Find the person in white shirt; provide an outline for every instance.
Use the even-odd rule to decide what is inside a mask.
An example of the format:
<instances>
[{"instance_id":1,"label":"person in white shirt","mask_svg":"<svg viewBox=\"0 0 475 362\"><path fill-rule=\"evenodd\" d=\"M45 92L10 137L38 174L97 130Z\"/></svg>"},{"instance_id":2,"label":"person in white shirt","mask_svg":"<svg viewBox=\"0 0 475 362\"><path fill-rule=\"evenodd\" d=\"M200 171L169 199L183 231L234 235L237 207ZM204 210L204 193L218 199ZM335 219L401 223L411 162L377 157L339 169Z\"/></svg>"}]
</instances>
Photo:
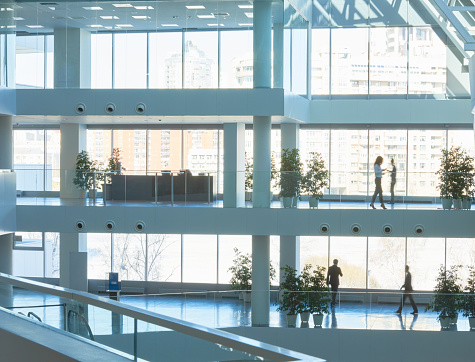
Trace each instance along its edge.
<instances>
[{"instance_id":1,"label":"person in white shirt","mask_svg":"<svg viewBox=\"0 0 475 362\"><path fill-rule=\"evenodd\" d=\"M379 198L381 205L382 209L386 209L383 199L383 192L381 184L382 177L383 173L387 169L383 169L382 170L381 165L383 162L383 157L381 156L377 156L377 157L374 164L375 180L375 190L373 195L372 198L370 206L374 209L376 209L374 205L374 201L379 193Z\"/></svg>"}]
</instances>

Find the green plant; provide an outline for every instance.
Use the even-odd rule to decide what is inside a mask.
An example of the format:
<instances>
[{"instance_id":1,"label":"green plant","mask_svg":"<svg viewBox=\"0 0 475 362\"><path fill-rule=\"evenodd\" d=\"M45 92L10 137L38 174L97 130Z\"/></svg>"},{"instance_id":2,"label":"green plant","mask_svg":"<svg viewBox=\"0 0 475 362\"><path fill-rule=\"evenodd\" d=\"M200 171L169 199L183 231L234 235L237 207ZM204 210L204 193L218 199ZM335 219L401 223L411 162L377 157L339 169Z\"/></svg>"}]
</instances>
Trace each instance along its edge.
<instances>
[{"instance_id":1,"label":"green plant","mask_svg":"<svg viewBox=\"0 0 475 362\"><path fill-rule=\"evenodd\" d=\"M285 267L281 267L281 271L283 272L283 279L279 286L280 296L279 301L274 304L279 305L277 311L287 312L287 314L292 315L299 313L299 305L302 299L299 292L301 282L296 270L287 264Z\"/></svg>"},{"instance_id":2,"label":"green plant","mask_svg":"<svg viewBox=\"0 0 475 362\"><path fill-rule=\"evenodd\" d=\"M231 283L231 289L236 290L242 290L246 291L251 290L252 286L252 256L248 253L244 254L236 248L233 248L235 255L233 260L233 264L228 270L231 274L230 285ZM271 262L270 267L269 274L271 283L276 277L276 271Z\"/></svg>"},{"instance_id":3,"label":"green plant","mask_svg":"<svg viewBox=\"0 0 475 362\"><path fill-rule=\"evenodd\" d=\"M434 288L434 292L433 299L425 309L427 311L432 310L438 314L437 320L444 318L455 318L461 306L461 301L460 294L462 290L460 279L458 275L458 272L461 267L460 265L451 266L448 270L441 264L436 281L436 285Z\"/></svg>"},{"instance_id":4,"label":"green plant","mask_svg":"<svg viewBox=\"0 0 475 362\"><path fill-rule=\"evenodd\" d=\"M98 170L98 166L96 161L92 161L90 157L87 152L83 150L78 155L76 159L76 165L75 176L73 182L79 189L84 190L88 190L93 187L94 179L94 173Z\"/></svg>"},{"instance_id":5,"label":"green plant","mask_svg":"<svg viewBox=\"0 0 475 362\"><path fill-rule=\"evenodd\" d=\"M326 281L326 268L317 265L314 269L311 264L306 264L299 276L300 281L299 284L299 289L301 292L299 295L300 302L297 308L299 313L304 312L309 312L313 314L321 314L330 312L328 306L331 300L331 296Z\"/></svg>"},{"instance_id":6,"label":"green plant","mask_svg":"<svg viewBox=\"0 0 475 362\"><path fill-rule=\"evenodd\" d=\"M473 198L475 193L474 170L474 160L461 146L453 146L449 149L442 149L441 151L442 155L440 161L440 169L435 173L438 175L439 181L437 188L440 192L440 198L447 198L459 199L466 198Z\"/></svg>"},{"instance_id":7,"label":"green plant","mask_svg":"<svg viewBox=\"0 0 475 362\"><path fill-rule=\"evenodd\" d=\"M472 265L469 268L469 276L467 280L467 285L464 290L466 290L462 298L461 302L461 306L460 310L461 310L464 317L475 317L475 269Z\"/></svg>"},{"instance_id":8,"label":"green plant","mask_svg":"<svg viewBox=\"0 0 475 362\"><path fill-rule=\"evenodd\" d=\"M281 191L280 192L280 196L285 197L291 197L299 195L300 191L300 185L302 177L302 173L303 165L300 159L299 149L282 149L280 175L279 182Z\"/></svg>"},{"instance_id":9,"label":"green plant","mask_svg":"<svg viewBox=\"0 0 475 362\"><path fill-rule=\"evenodd\" d=\"M107 173L106 180L106 182L110 183L111 181L110 175L114 174L115 175L120 175L123 170L127 170L123 167L122 166L121 161L122 159L121 152L120 148L113 148L113 150L111 156L109 157L107 165L104 171Z\"/></svg>"},{"instance_id":10,"label":"green plant","mask_svg":"<svg viewBox=\"0 0 475 362\"><path fill-rule=\"evenodd\" d=\"M307 165L308 169L302 180L303 188L310 195L320 200L323 196L323 188L328 186L328 172L325 168L325 163L320 153L315 152L311 154L312 156Z\"/></svg>"}]
</instances>

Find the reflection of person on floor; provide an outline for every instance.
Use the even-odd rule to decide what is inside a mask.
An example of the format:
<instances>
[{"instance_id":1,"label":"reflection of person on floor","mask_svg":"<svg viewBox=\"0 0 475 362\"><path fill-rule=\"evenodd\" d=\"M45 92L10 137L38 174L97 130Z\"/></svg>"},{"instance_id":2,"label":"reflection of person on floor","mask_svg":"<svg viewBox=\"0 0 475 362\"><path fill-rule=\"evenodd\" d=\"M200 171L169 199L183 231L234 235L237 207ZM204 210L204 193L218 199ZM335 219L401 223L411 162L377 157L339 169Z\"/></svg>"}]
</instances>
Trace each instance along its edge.
<instances>
[{"instance_id":1,"label":"reflection of person on floor","mask_svg":"<svg viewBox=\"0 0 475 362\"><path fill-rule=\"evenodd\" d=\"M331 306L334 306L336 303L336 295L338 290L339 282L339 277L343 275L341 270L338 266L338 260L334 258L333 262L334 264L328 268L327 279L327 285L331 286L332 297L332 301Z\"/></svg>"},{"instance_id":2,"label":"reflection of person on floor","mask_svg":"<svg viewBox=\"0 0 475 362\"><path fill-rule=\"evenodd\" d=\"M402 309L403 309L404 303L407 297L409 297L410 302L413 309L413 313L412 311L411 314L418 314L418 310L417 305L416 305L412 296L412 290L413 292L412 283L412 277L410 272L409 271L409 267L407 264L405 268L406 273L405 280L404 284L402 285L400 289L404 288L404 294L401 300L401 302L399 308L396 312L397 313L401 313Z\"/></svg>"}]
</instances>

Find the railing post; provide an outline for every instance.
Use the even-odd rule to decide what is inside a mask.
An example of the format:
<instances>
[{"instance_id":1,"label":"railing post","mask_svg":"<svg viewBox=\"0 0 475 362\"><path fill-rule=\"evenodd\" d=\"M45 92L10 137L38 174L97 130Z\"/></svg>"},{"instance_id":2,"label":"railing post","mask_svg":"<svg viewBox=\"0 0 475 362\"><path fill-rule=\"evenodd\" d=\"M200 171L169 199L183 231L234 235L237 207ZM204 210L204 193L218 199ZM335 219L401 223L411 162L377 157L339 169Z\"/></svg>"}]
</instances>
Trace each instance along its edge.
<instances>
[{"instance_id":1,"label":"railing post","mask_svg":"<svg viewBox=\"0 0 475 362\"><path fill-rule=\"evenodd\" d=\"M210 204L210 174L208 171L208 207Z\"/></svg>"},{"instance_id":2,"label":"railing post","mask_svg":"<svg viewBox=\"0 0 475 362\"><path fill-rule=\"evenodd\" d=\"M106 180L107 176L105 171L104 173L104 177L103 190L103 205L106 206L106 204L107 196L106 198L107 192L107 188L106 186L107 182L107 178Z\"/></svg>"},{"instance_id":3,"label":"railing post","mask_svg":"<svg viewBox=\"0 0 475 362\"><path fill-rule=\"evenodd\" d=\"M188 174L185 170L184 176L185 174L185 178L184 193L184 198L185 204L186 206L187 198L187 174Z\"/></svg>"},{"instance_id":4,"label":"railing post","mask_svg":"<svg viewBox=\"0 0 475 362\"><path fill-rule=\"evenodd\" d=\"M138 337L137 324L137 319L134 319L134 361L137 361L138 359L138 350L137 341Z\"/></svg>"},{"instance_id":5,"label":"railing post","mask_svg":"<svg viewBox=\"0 0 475 362\"><path fill-rule=\"evenodd\" d=\"M171 177L171 204L173 207L174 203L174 192L173 177L173 173L170 173Z\"/></svg>"},{"instance_id":6,"label":"railing post","mask_svg":"<svg viewBox=\"0 0 475 362\"><path fill-rule=\"evenodd\" d=\"M127 188L126 184L127 182L127 178L125 174L124 177L124 201L126 204L127 200Z\"/></svg>"},{"instance_id":7,"label":"railing post","mask_svg":"<svg viewBox=\"0 0 475 362\"><path fill-rule=\"evenodd\" d=\"M93 171L93 201L94 205L96 201L96 173L97 172Z\"/></svg>"},{"instance_id":8,"label":"railing post","mask_svg":"<svg viewBox=\"0 0 475 362\"><path fill-rule=\"evenodd\" d=\"M158 194L158 176L156 172L155 175L155 185L154 183L155 191L155 204L157 204Z\"/></svg>"}]
</instances>

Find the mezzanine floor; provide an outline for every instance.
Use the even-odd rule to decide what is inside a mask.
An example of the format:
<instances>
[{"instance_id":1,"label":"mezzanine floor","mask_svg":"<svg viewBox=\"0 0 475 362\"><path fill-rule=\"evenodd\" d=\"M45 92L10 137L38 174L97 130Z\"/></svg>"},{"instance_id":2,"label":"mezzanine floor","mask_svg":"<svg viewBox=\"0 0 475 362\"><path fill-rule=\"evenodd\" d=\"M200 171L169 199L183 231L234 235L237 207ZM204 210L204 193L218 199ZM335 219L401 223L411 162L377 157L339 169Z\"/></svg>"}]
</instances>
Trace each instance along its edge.
<instances>
[{"instance_id":1,"label":"mezzanine floor","mask_svg":"<svg viewBox=\"0 0 475 362\"><path fill-rule=\"evenodd\" d=\"M219 328L251 326L251 317L252 311L251 304L234 297L222 297L218 298L212 293L203 293L199 295L194 294L152 295L121 296L120 302L150 311L213 328ZM411 305L406 305L401 315L394 312L399 305L392 303L340 302L332 309L331 314L325 315L322 328L327 329L395 330L440 331L446 332L469 331L468 319L460 316L457 324L442 330L436 318L436 313L424 311L424 305L419 305L419 315L409 314L412 310ZM65 301L57 297L20 289L14 287L9 306L2 302L3 306L26 315L30 312L35 313L43 322L58 328L62 328L64 324L64 314L61 306L57 306ZM110 312L94 307L88 307L88 322L94 334L127 333L133 332L133 321L127 317L122 318L117 326L117 319L113 320ZM287 328L286 317L284 313L276 311L276 306L271 302L270 309L270 327L280 327ZM313 320L308 323L302 323L298 320L297 328L314 328Z\"/></svg>"}]
</instances>

